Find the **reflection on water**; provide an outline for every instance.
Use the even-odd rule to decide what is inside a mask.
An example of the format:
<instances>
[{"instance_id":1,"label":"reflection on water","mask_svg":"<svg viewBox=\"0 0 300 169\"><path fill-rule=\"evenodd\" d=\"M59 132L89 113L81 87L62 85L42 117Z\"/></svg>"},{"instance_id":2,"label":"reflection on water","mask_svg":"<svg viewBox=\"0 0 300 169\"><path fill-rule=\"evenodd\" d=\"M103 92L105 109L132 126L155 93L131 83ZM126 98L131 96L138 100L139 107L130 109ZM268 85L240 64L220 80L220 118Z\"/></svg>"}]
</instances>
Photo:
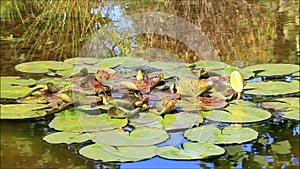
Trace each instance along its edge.
<instances>
[{"instance_id":1,"label":"reflection on water","mask_svg":"<svg viewBox=\"0 0 300 169\"><path fill-rule=\"evenodd\" d=\"M164 1L133 0L134 1L111 1L91 9L91 13L107 16L117 28L130 27L131 22L121 23L117 20L125 15L148 11L158 11L179 16L198 26L209 38L221 60L227 63L242 67L247 65L261 63L278 62L299 64L299 1L288 1L280 0L274 1L258 0L236 1L227 0L221 1L198 0ZM47 127L48 120L37 121L33 120L1 120L1 168L132 168L165 168L169 167L188 168L229 168L233 167L240 168L277 168L291 166L300 166L299 145L300 126L298 122L290 122L273 117L270 121L249 125L260 132L260 138L253 142L241 145L225 146L227 153L220 157L198 161L175 161L163 159L156 157L152 159L134 163L114 164L104 164L100 162L86 159L77 154L77 150L80 145L51 145L42 141L42 137L52 131ZM135 52L144 51L143 55L149 53L157 56L157 52L164 55L160 59L166 59L166 56L179 57L188 62L196 54L176 39L159 35L149 34L143 34L131 38L129 44L121 43L115 47L106 43L107 48L118 54L126 53L125 49L132 48ZM1 75L17 75L13 65L26 60L26 56L19 52L15 43L1 41ZM8 25L1 25L1 28L9 33L22 34L22 30L18 27L14 29ZM41 54L35 54L37 59L43 59ZM100 29L100 25L95 25L95 29ZM123 49L122 45L129 45ZM122 38L127 36L125 32ZM50 58L57 61L57 58ZM74 57L70 55L65 57Z\"/></svg>"},{"instance_id":2,"label":"reflection on water","mask_svg":"<svg viewBox=\"0 0 300 169\"><path fill-rule=\"evenodd\" d=\"M205 160L185 161L176 161L163 159L158 157L148 160L131 163L108 163L104 164L99 161L94 161L86 159L77 154L77 151L81 145L76 144L68 145L52 145L42 141L42 137L52 132L47 126L47 121L21 120L12 121L6 120L1 120L1 168L104 168L174 168L174 166L178 168L228 168L232 167L243 168L276 168L292 166L300 166L299 147L300 124L296 122L290 122L283 120L279 121L276 119L249 126L259 131L260 139L240 145L235 145L225 146L226 154L222 156Z\"/></svg>"}]
</instances>

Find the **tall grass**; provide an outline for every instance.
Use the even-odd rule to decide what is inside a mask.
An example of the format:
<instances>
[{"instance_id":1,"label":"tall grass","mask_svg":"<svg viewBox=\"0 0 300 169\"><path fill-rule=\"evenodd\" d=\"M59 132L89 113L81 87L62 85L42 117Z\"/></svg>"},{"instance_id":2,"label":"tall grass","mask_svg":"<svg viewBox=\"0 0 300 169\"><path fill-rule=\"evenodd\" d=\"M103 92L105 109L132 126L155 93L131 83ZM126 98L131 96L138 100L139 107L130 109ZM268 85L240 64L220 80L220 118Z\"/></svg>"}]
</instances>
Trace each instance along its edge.
<instances>
[{"instance_id":1,"label":"tall grass","mask_svg":"<svg viewBox=\"0 0 300 169\"><path fill-rule=\"evenodd\" d=\"M53 59L60 60L68 58L77 56L84 41L87 39L88 35L92 34L94 30L94 26L97 22L100 26L108 22L108 21L100 15L94 15L89 12L91 8L99 6L98 1L96 0L89 1L85 0L57 0L53 1L45 1L43 4L44 6L42 11L34 20L27 30L24 35L25 42L21 44L24 49L30 47L31 60L35 55L33 54L38 54L39 56L43 56L43 59Z\"/></svg>"}]
</instances>

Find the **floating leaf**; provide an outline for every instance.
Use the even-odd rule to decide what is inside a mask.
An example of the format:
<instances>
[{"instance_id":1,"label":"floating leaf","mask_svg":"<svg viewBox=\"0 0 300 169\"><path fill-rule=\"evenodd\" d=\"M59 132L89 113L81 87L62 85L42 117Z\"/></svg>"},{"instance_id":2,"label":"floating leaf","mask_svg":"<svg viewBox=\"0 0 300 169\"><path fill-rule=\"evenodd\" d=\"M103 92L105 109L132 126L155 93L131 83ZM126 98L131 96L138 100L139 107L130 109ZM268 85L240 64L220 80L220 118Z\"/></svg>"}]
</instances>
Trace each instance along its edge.
<instances>
[{"instance_id":1,"label":"floating leaf","mask_svg":"<svg viewBox=\"0 0 300 169\"><path fill-rule=\"evenodd\" d=\"M64 60L64 63L71 64L95 64L101 61L100 60L99 58L90 58L78 57L74 57L76 58L71 58Z\"/></svg>"},{"instance_id":2,"label":"floating leaf","mask_svg":"<svg viewBox=\"0 0 300 169\"><path fill-rule=\"evenodd\" d=\"M16 99L20 97L25 97L27 94L28 93L33 89L28 87L22 86L1 86L1 98L14 99Z\"/></svg>"},{"instance_id":3,"label":"floating leaf","mask_svg":"<svg viewBox=\"0 0 300 169\"><path fill-rule=\"evenodd\" d=\"M208 142L218 144L240 144L246 142L248 142L257 138L258 136L258 132L250 128L243 128L231 126L224 127L223 129L219 129L219 128L213 125L207 125L205 126L197 127L187 130L184 132L184 136L188 139L192 141L203 142Z\"/></svg>"},{"instance_id":4,"label":"floating leaf","mask_svg":"<svg viewBox=\"0 0 300 169\"><path fill-rule=\"evenodd\" d=\"M219 109L223 108L229 104L223 99L221 99L213 97L200 97L196 98L190 97L185 97L185 98L177 102L179 103L176 105L182 107L182 110L185 111L205 110Z\"/></svg>"},{"instance_id":5,"label":"floating leaf","mask_svg":"<svg viewBox=\"0 0 300 169\"><path fill-rule=\"evenodd\" d=\"M15 76L1 76L0 83L1 81L1 87L14 85L15 86L28 86L33 85L37 82L33 79L23 78Z\"/></svg>"},{"instance_id":6,"label":"floating leaf","mask_svg":"<svg viewBox=\"0 0 300 169\"><path fill-rule=\"evenodd\" d=\"M146 65L150 62L149 61L142 58L128 57L124 59L121 64L122 67L137 67Z\"/></svg>"},{"instance_id":7,"label":"floating leaf","mask_svg":"<svg viewBox=\"0 0 300 169\"><path fill-rule=\"evenodd\" d=\"M75 132L91 132L98 131L109 130L125 126L127 123L127 119L111 119L107 114L93 115L89 115L80 111L76 109L77 110L71 109L73 110L66 110L57 115L49 124L49 127L53 128L60 131Z\"/></svg>"},{"instance_id":8,"label":"floating leaf","mask_svg":"<svg viewBox=\"0 0 300 169\"><path fill-rule=\"evenodd\" d=\"M235 71L239 71L243 76L245 79L249 79L250 77L254 77L255 74L251 71L246 69L242 69L232 66L228 66L223 69L221 70L215 70L209 71L209 75L211 71L211 73L216 73L222 76L230 76L231 73Z\"/></svg>"},{"instance_id":9,"label":"floating leaf","mask_svg":"<svg viewBox=\"0 0 300 169\"><path fill-rule=\"evenodd\" d=\"M281 141L271 145L271 147L272 151L278 154L290 154L291 152L291 148L292 148L288 140L284 140L286 141Z\"/></svg>"},{"instance_id":10,"label":"floating leaf","mask_svg":"<svg viewBox=\"0 0 300 169\"><path fill-rule=\"evenodd\" d=\"M253 72L258 72L257 74L260 76L269 76L284 75L288 75L293 73L294 72L299 71L300 68L299 65L289 64L280 64L276 63L278 64L261 64L249 66L242 69L242 71L249 71L249 70Z\"/></svg>"},{"instance_id":11,"label":"floating leaf","mask_svg":"<svg viewBox=\"0 0 300 169\"><path fill-rule=\"evenodd\" d=\"M300 99L298 98L280 98L273 101L281 101L279 102L265 102L261 103L261 106L264 108L268 109L272 109L276 111L280 111L282 115L282 117L290 119L299 120L300 120L299 109L300 111L299 105Z\"/></svg>"},{"instance_id":12,"label":"floating leaf","mask_svg":"<svg viewBox=\"0 0 300 169\"><path fill-rule=\"evenodd\" d=\"M148 64L149 61L142 59L144 58L127 57L113 57L115 58L110 58L102 59L100 62L100 67L106 67L113 68L120 65L123 67L134 67L143 66L147 64Z\"/></svg>"},{"instance_id":13,"label":"floating leaf","mask_svg":"<svg viewBox=\"0 0 300 169\"><path fill-rule=\"evenodd\" d=\"M185 96L197 96L202 94L205 93L211 89L211 85L207 82L205 80L201 80L196 78L183 78L179 80L176 87L178 93Z\"/></svg>"},{"instance_id":14,"label":"floating leaf","mask_svg":"<svg viewBox=\"0 0 300 169\"><path fill-rule=\"evenodd\" d=\"M298 81L293 80L293 81L289 83L287 82L276 81L256 82L247 83L247 84L244 89L244 93L248 94L259 95L279 95L284 94L295 93L300 91L299 85L300 85ZM249 90L246 90L247 89Z\"/></svg>"},{"instance_id":15,"label":"floating leaf","mask_svg":"<svg viewBox=\"0 0 300 169\"><path fill-rule=\"evenodd\" d=\"M223 110L216 110L201 112L202 115L206 118L215 121L223 122L242 123L247 123L256 122L269 119L271 117L271 113L268 112L268 111L257 108L256 109L256 104L244 101L241 101L237 104L231 104Z\"/></svg>"},{"instance_id":16,"label":"floating leaf","mask_svg":"<svg viewBox=\"0 0 300 169\"><path fill-rule=\"evenodd\" d=\"M204 68L206 70L214 70L223 69L228 66L227 64L219 61L207 60L206 61L202 61L193 63L187 66L190 67L194 67L198 69L200 68Z\"/></svg>"},{"instance_id":17,"label":"floating leaf","mask_svg":"<svg viewBox=\"0 0 300 169\"><path fill-rule=\"evenodd\" d=\"M190 68L179 68L177 69L167 69L162 71L163 75L164 73L165 79L167 79L173 77L178 77L180 79L189 77L192 78L196 78L196 77L195 73L194 75Z\"/></svg>"},{"instance_id":18,"label":"floating leaf","mask_svg":"<svg viewBox=\"0 0 300 169\"><path fill-rule=\"evenodd\" d=\"M22 72L29 73L47 73L49 69L54 70L65 70L69 69L73 67L73 65L61 62L53 61L36 61L34 62L27 62L16 65L15 69Z\"/></svg>"},{"instance_id":19,"label":"floating leaf","mask_svg":"<svg viewBox=\"0 0 300 169\"><path fill-rule=\"evenodd\" d=\"M69 78L44 78L39 80L38 79L37 84L47 85L45 84L50 83L56 84L55 85L60 87L64 87L68 85L71 85L73 83L73 79Z\"/></svg>"},{"instance_id":20,"label":"floating leaf","mask_svg":"<svg viewBox=\"0 0 300 169\"><path fill-rule=\"evenodd\" d=\"M118 129L112 130L93 133L94 136L95 134L95 139L93 139L93 141L99 144L105 144L115 146L148 146L160 143L168 139L170 137L169 136L165 130L153 128L140 127L136 128L131 132L123 131L122 129Z\"/></svg>"},{"instance_id":21,"label":"floating leaf","mask_svg":"<svg viewBox=\"0 0 300 169\"><path fill-rule=\"evenodd\" d=\"M87 133L83 134L79 133L61 132L56 132L51 134L50 134L44 137L43 140L49 143L54 144L67 143L65 144L80 143L93 139L91 135Z\"/></svg>"},{"instance_id":22,"label":"floating leaf","mask_svg":"<svg viewBox=\"0 0 300 169\"><path fill-rule=\"evenodd\" d=\"M70 68L72 69L61 70L57 71L56 74L61 76L69 78L70 77L81 72L80 71L78 68Z\"/></svg>"},{"instance_id":23,"label":"floating leaf","mask_svg":"<svg viewBox=\"0 0 300 169\"><path fill-rule=\"evenodd\" d=\"M153 68L155 68L164 70L167 69L174 69L180 67L182 67L186 65L186 63L171 61L153 61L155 62L151 62L146 65Z\"/></svg>"},{"instance_id":24,"label":"floating leaf","mask_svg":"<svg viewBox=\"0 0 300 169\"><path fill-rule=\"evenodd\" d=\"M156 146L138 147L113 147L108 145L98 144L94 144L83 147L79 151L79 153L84 156L91 159L96 160L100 160L104 162L123 162L138 161L151 158L156 155L155 154Z\"/></svg>"},{"instance_id":25,"label":"floating leaf","mask_svg":"<svg viewBox=\"0 0 300 169\"><path fill-rule=\"evenodd\" d=\"M21 119L32 118L41 117L46 115L46 111L45 110L41 110L39 109L44 109L48 107L48 105L44 104L12 104L4 105L0 104L1 112L1 119Z\"/></svg>"},{"instance_id":26,"label":"floating leaf","mask_svg":"<svg viewBox=\"0 0 300 169\"><path fill-rule=\"evenodd\" d=\"M129 119L131 125L135 127L143 127L158 128L162 129L163 128L162 124L163 118L161 116L148 112L144 112L146 113L139 113L138 117L132 118Z\"/></svg>"},{"instance_id":27,"label":"floating leaf","mask_svg":"<svg viewBox=\"0 0 300 169\"><path fill-rule=\"evenodd\" d=\"M112 58L106 58L101 60L99 65L101 66L99 67L105 67L114 68L122 64L122 62L126 59L128 58L126 57L114 57Z\"/></svg>"},{"instance_id":28,"label":"floating leaf","mask_svg":"<svg viewBox=\"0 0 300 169\"><path fill-rule=\"evenodd\" d=\"M183 150L181 149L176 148L172 146L168 146L158 147L156 151L157 155L164 158L176 160L190 160L203 159L215 156L224 154L225 152L226 151L222 148L218 146L211 143L196 143L186 142L184 143L183 144Z\"/></svg>"},{"instance_id":29,"label":"floating leaf","mask_svg":"<svg viewBox=\"0 0 300 169\"><path fill-rule=\"evenodd\" d=\"M181 113L170 114L166 114L164 117L164 121L163 119L162 124L165 130L174 130L191 128L194 126L196 126L203 122L203 120L202 116L198 113L193 113L183 112L179 112Z\"/></svg>"}]
</instances>

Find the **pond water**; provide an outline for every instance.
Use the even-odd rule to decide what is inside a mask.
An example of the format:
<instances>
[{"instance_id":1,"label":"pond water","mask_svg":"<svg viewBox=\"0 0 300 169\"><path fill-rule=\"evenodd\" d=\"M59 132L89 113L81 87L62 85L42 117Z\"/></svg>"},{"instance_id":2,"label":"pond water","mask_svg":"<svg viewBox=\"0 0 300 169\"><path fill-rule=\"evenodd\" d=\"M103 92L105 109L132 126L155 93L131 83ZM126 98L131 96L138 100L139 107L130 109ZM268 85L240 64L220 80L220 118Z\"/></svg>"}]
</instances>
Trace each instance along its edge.
<instances>
[{"instance_id":1,"label":"pond water","mask_svg":"<svg viewBox=\"0 0 300 169\"><path fill-rule=\"evenodd\" d=\"M182 18L198 26L207 36L214 47L220 61L240 67L261 63L288 63L299 64L300 49L299 44L299 1L283 1L251 0L236 2L228 0L219 2L202 0L191 0L175 1L159 0L151 1L144 0L140 1L105 1L91 10L92 14L100 11L112 21L112 25L118 28L123 28L125 24L117 21L125 15L148 11L172 14ZM74 144L68 145L64 144L54 145L43 142L42 137L54 131L47 126L51 119L25 120L1 120L1 168L299 168L300 164L299 148L300 125L298 121L287 120L273 115L271 119L258 123L246 125L259 131L259 139L239 145L223 146L227 151L224 155L204 160L181 161L169 160L158 157L138 162L128 163L104 163L84 158L78 154L78 149L84 145ZM193 61L195 54L188 46L181 43L176 39L168 39L163 36L143 35L135 37L137 42L130 44L129 49L134 48L136 52L143 51L144 47L152 48L156 51L163 49L170 52L155 59L162 60L171 55L186 61ZM35 60L58 60L62 58L57 56L44 56L42 52L38 52L29 57L25 53L28 49L19 50L14 42L1 41L1 76L14 75L25 75L13 69L15 65L31 58ZM4 35L13 34L18 38L25 31L13 25L1 25L1 30L4 30ZM114 49L114 53L122 52L122 47ZM175 45L166 43L175 41ZM74 57L70 55L63 58ZM107 48L113 48L109 44ZM130 25L129 21L125 26Z\"/></svg>"}]
</instances>

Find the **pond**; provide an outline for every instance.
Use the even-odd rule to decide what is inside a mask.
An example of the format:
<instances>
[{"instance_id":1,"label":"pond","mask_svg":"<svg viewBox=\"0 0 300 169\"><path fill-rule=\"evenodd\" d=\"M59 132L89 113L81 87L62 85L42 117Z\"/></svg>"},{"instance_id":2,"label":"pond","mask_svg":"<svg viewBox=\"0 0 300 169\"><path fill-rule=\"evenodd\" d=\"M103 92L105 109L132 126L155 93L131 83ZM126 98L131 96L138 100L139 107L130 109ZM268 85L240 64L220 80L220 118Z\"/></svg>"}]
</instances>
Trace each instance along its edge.
<instances>
[{"instance_id":1,"label":"pond","mask_svg":"<svg viewBox=\"0 0 300 169\"><path fill-rule=\"evenodd\" d=\"M168 60L178 61L178 64L199 63L198 66L190 64L189 69L198 70L203 60L216 60L221 62L205 63L204 67L208 70L220 63L237 67L245 77L247 84L238 108L233 104L225 108L228 113L237 109L242 112L246 111L244 119L232 121L234 117L227 115L209 113L202 116L206 117L203 127L213 125L219 126L223 130L231 125L247 122L242 126L257 131L258 137L241 143L236 142L230 143L223 140L219 142L225 153L205 159L192 160L191 156L198 156L191 153L188 160L171 160L172 155L158 155L135 162L103 162L99 160L92 160L89 155L79 151L86 146L92 144L91 140L78 144L50 144L43 140L44 137L65 127L64 121L54 124L54 116L49 116L27 119L1 119L1 168L296 168L300 167L299 146L300 126L298 109L298 120L294 120L276 111L267 108L275 105L260 104L274 99L266 92L277 92L275 99L286 97L294 97L296 101L299 97L299 88L294 91L296 85L299 80L299 72L292 75L295 65L299 65L299 14L298 10L299 2L293 1L281 1L251 0L238 2L229 0L217 2L213 1L184 0L180 1L157 0L151 1L103 1L93 4L87 12L105 18L102 22L91 26L99 31L86 43L80 43L91 37L78 40L78 44L72 43L72 37L80 39L80 35L74 35L70 33L74 28L66 30L65 35L54 29L51 35L40 30L27 45L14 42L22 39L23 34L29 35L26 31L27 25L33 22L32 17L27 20L23 18L22 22L27 22L23 26L18 19L8 24L2 20L1 31L1 76L21 76L38 80L45 76L41 74L31 74L30 71L45 71L37 66L27 69L23 66L17 66L18 72L14 67L22 62L41 60L58 60L63 61L73 57L104 57L136 55L146 60L138 60L122 61L121 67L113 68L127 77L131 75L130 71L136 72L135 68L127 72L124 67L134 67L136 63L148 66L142 69L161 68L161 64L174 68L175 62L154 62ZM200 141L193 137L193 131L186 132L180 128L186 124L179 124L171 126L172 130L167 130L170 138L165 142L160 134L161 143L150 143L159 146L171 145L181 149L181 144ZM260 74L263 78L247 78L247 66L269 63L269 67L257 68L251 67L251 70L267 70ZM289 86L279 89L271 89L248 90L252 87L259 88L255 83L260 86L277 85L282 82L290 82ZM163 71L165 77L174 75L183 77L187 75L186 68L181 68L172 71ZM163 27L147 23L153 15L139 15L144 12L153 12L158 19L159 23L168 25ZM272 116L252 121L249 111L255 115L257 110L261 114L265 113ZM132 125L121 128L128 131L135 130L133 126L138 125L138 120L133 118ZM178 108L183 109L190 109L195 105L180 102ZM190 23L197 34L187 35L185 31ZM58 16L60 8L56 8L54 3L52 12ZM177 115L164 112L161 116L165 118ZM123 98L122 92L116 92L114 98ZM112 139L110 144L117 147L120 143ZM252 104L245 103L242 99L257 103L251 109ZM1 93L1 104L7 104L7 100L3 98ZM165 93L166 96L177 98L175 94ZM49 62L46 73L50 67L55 62ZM93 61L89 60L87 65L94 65ZM256 96L261 94L263 90L267 96ZM8 108L1 107L2 114ZM41 11L37 10L36 14L44 15ZM116 62L105 62L110 66ZM100 138L92 141L103 142ZM168 22L170 18L175 18L173 22ZM288 72L287 76L277 76ZM222 71L229 75L223 66ZM6 79L1 79L1 88L3 83ZM90 127L86 126L85 131L89 131ZM299 103L293 106L299 109ZM40 42L43 36L45 43ZM157 98L159 93L151 98ZM126 83L126 87L133 87ZM81 62L78 58L75 63ZM9 39L11 33L14 37ZM144 17L141 21L138 17ZM67 18L62 22L68 22ZM102 24L108 26L102 28ZM154 99L150 99L150 105ZM205 100L202 100L205 108ZM147 134L147 130L141 130ZM105 70L112 71L106 67ZM155 116L161 118L160 114Z\"/></svg>"}]
</instances>

